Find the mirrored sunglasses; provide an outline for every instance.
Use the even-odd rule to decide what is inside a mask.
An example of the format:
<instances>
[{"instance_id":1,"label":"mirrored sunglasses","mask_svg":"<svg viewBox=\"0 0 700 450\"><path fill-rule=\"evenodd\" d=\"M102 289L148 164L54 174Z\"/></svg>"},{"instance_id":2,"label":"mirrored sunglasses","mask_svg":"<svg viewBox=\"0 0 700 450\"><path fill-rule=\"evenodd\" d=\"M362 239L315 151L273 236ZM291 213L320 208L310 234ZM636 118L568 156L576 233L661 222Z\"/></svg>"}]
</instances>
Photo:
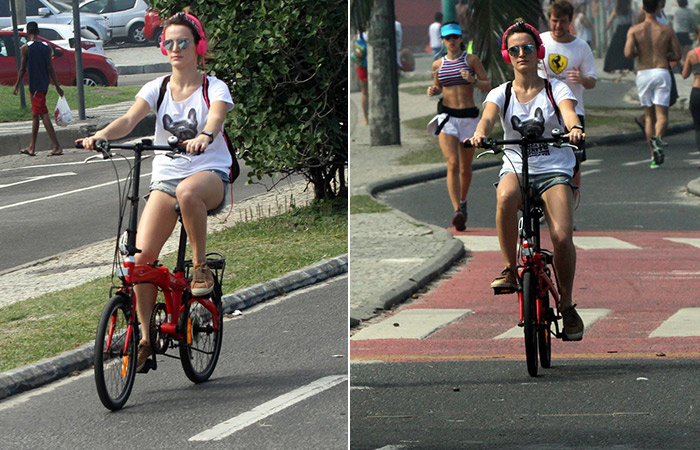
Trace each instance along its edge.
<instances>
[{"instance_id":1,"label":"mirrored sunglasses","mask_svg":"<svg viewBox=\"0 0 700 450\"><path fill-rule=\"evenodd\" d=\"M520 55L521 48L524 55L528 55L532 54L535 50L535 45L531 44L526 44L522 46L513 46L509 48L508 47L508 51L509 55L515 57Z\"/></svg>"},{"instance_id":2,"label":"mirrored sunglasses","mask_svg":"<svg viewBox=\"0 0 700 450\"><path fill-rule=\"evenodd\" d=\"M170 40L172 39L167 39L163 41L163 46L167 51L171 51L173 48L175 42L177 42L177 46L180 50L184 50L188 48L190 43L190 40L186 38L182 38L184 39L179 39L176 41Z\"/></svg>"},{"instance_id":3,"label":"mirrored sunglasses","mask_svg":"<svg viewBox=\"0 0 700 450\"><path fill-rule=\"evenodd\" d=\"M461 35L453 34L451 35L443 36L443 39L448 40L457 39L461 38Z\"/></svg>"}]
</instances>

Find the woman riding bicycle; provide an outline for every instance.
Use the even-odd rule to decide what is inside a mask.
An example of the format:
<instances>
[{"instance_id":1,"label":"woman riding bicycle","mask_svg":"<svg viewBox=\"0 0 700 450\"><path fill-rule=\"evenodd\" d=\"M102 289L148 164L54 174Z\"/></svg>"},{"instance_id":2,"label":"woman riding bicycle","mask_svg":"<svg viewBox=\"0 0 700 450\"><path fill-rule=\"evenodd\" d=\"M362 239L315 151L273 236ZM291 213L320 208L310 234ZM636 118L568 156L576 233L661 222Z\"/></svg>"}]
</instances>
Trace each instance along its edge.
<instances>
[{"instance_id":1,"label":"woman riding bicycle","mask_svg":"<svg viewBox=\"0 0 700 450\"><path fill-rule=\"evenodd\" d=\"M538 33L530 24L518 22L504 32L502 44L503 58L514 67L514 79L512 83L504 83L490 92L485 100L482 117L471 140L474 147L480 147L499 119L504 130L504 139L516 139L522 136L512 128L511 117L516 116L522 121L533 119L538 108L544 113L545 125L544 136L550 136L553 129L566 127L570 131L567 136L572 144L580 142L585 136L574 108L577 99L566 85L555 80L551 82L539 77L537 72L538 60L544 57L545 52ZM572 293L576 262L576 252L573 242L573 219L574 189L572 182L576 161L574 154L570 149L545 144L530 150L528 161L530 178L543 201L545 214L553 244L554 260L561 295L560 308L564 323L564 332L569 340L578 340L582 338L584 326L572 302ZM522 204L519 175L523 171L519 146L504 147L503 164L499 175L500 179L497 188L497 202L496 225L501 251L506 267L490 286L499 289L517 289L516 265L516 254L518 239L518 211Z\"/></svg>"},{"instance_id":2,"label":"woman riding bicycle","mask_svg":"<svg viewBox=\"0 0 700 450\"><path fill-rule=\"evenodd\" d=\"M206 262L206 246L207 212L223 207L229 186L229 171L233 161L221 132L226 113L234 107L227 84L215 78L204 75L197 69L200 61L204 67L204 57L207 50L207 43L203 27L195 16L187 13L178 13L165 22L162 33L161 48L168 58L172 71L160 104L159 99L165 76L145 84L137 95L134 103L124 115L90 137L81 140L85 149L94 149L97 139L112 140L127 136L151 110L156 110L155 144L166 145L169 136L175 135L185 144L187 153L191 156L191 162L184 159L170 159L161 152L154 158L149 197L140 219L136 237L136 246L142 251L135 256L136 264L149 264L157 260L161 250L177 223L178 217L175 206L179 204L184 226L190 240L194 268L191 289L194 296L207 296L214 288L213 276ZM142 323L149 320L157 297L157 290L152 284L141 284L134 287L137 298L137 311ZM139 370L153 351L146 337L139 344L137 363ZM205 95L209 97L209 107L206 102Z\"/></svg>"},{"instance_id":3,"label":"woman riding bicycle","mask_svg":"<svg viewBox=\"0 0 700 450\"><path fill-rule=\"evenodd\" d=\"M438 115L428 124L428 130L439 137L439 143L447 164L447 186L451 201L455 212L452 223L459 232L465 230L467 218L467 196L472 176L472 162L474 154L474 148L464 148L460 143L473 133L478 121L479 111L474 102L474 86L485 92L490 91L492 87L482 64L476 55L466 53L462 37L462 30L456 22L448 22L443 25L440 30L444 46L447 50L447 55L433 62L432 66L434 85L427 89L427 96L444 94L438 105Z\"/></svg>"}]
</instances>

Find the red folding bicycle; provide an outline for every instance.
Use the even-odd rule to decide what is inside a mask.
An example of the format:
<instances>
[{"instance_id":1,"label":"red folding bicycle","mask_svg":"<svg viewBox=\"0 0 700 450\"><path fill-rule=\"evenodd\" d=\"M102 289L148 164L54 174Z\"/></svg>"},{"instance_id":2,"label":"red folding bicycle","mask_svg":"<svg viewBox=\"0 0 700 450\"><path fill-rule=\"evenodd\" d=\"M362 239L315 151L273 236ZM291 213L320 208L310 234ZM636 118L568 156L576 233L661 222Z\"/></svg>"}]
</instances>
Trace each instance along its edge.
<instances>
[{"instance_id":1,"label":"red folding bicycle","mask_svg":"<svg viewBox=\"0 0 700 450\"><path fill-rule=\"evenodd\" d=\"M180 215L181 230L176 264L172 273L156 261L152 264L136 264L134 256L141 251L136 248L136 232L138 223L140 174L144 151L164 150L169 158L188 158L174 136L168 140L169 146L153 145L149 138L133 144L115 144L99 140L96 146L101 155L90 156L86 161L97 158L110 159L117 156L110 151L114 149L133 150L134 161L120 194L119 236L115 253L114 272L121 282L110 289L110 298L102 312L96 335L94 355L95 381L100 400L109 410L120 410L128 400L135 380L138 343L142 335L147 335L154 352L141 371L157 370L157 354L180 359L184 372L191 381L198 383L208 380L216 367L222 344L223 320L221 283L225 267L225 257L219 253L207 253L207 262L214 275L215 287L207 297L194 297L190 289L192 260L185 260L187 237ZM157 302L145 329L137 316L134 286L143 283L153 284L163 295L164 302ZM128 201L131 207L127 229L121 234L123 220ZM169 355L166 350L179 349L179 356Z\"/></svg>"},{"instance_id":2,"label":"red folding bicycle","mask_svg":"<svg viewBox=\"0 0 700 450\"><path fill-rule=\"evenodd\" d=\"M523 327L526 353L527 369L530 376L535 377L538 372L538 357L543 368L551 368L551 348L552 336L567 341L565 333L560 329L557 320L561 318L559 288L552 252L541 247L540 234L540 219L544 217L542 200L531 184L529 176L528 155L530 148L539 144L552 144L557 147L567 147L575 150L579 148L568 143L568 138L558 129L552 130L552 138L542 138L543 122L541 123L542 130L534 133L526 127L516 128L522 135L521 139L502 140L486 139L482 147L490 149L477 155L477 159L487 154L496 154L504 152L499 146L516 144L520 146L522 158L522 177L520 184L522 199L519 227L518 265L517 272L518 283L519 321L518 326ZM515 290L494 289L496 295L513 293ZM550 305L550 296L554 303L554 309ZM468 139L463 145L470 146Z\"/></svg>"}]
</instances>

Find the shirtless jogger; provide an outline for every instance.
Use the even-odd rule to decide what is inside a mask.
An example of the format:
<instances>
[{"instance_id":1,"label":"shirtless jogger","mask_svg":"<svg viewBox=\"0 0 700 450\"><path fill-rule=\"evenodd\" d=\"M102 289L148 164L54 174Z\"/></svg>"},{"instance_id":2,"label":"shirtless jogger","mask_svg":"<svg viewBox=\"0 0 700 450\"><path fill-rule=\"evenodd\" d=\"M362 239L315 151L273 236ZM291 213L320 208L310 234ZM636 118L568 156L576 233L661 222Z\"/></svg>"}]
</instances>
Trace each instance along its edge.
<instances>
[{"instance_id":1,"label":"shirtless jogger","mask_svg":"<svg viewBox=\"0 0 700 450\"><path fill-rule=\"evenodd\" d=\"M643 0L643 9L645 13L645 20L641 23L630 28L627 35L624 51L626 58L637 58L637 72L636 83L641 104L644 109L645 119L645 131L652 158L651 169L658 168L664 161L661 138L665 135L668 124L668 110L670 99L671 81L669 71L669 61L679 61L681 56L680 45L671 26L660 24L656 19L656 14L659 7L660 0Z\"/></svg>"}]
</instances>

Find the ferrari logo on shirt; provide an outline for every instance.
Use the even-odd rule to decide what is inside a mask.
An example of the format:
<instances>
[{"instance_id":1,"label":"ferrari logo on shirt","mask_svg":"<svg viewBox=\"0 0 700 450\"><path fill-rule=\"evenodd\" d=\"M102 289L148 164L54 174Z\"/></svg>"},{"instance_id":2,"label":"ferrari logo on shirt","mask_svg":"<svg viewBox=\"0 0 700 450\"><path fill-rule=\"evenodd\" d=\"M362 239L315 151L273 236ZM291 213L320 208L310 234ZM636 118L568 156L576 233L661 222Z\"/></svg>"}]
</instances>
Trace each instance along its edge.
<instances>
[{"instance_id":1,"label":"ferrari logo on shirt","mask_svg":"<svg viewBox=\"0 0 700 450\"><path fill-rule=\"evenodd\" d=\"M548 63L551 70L553 72L556 74L559 74L566 69L568 63L568 59L566 56L559 54L550 54L548 58Z\"/></svg>"}]
</instances>

